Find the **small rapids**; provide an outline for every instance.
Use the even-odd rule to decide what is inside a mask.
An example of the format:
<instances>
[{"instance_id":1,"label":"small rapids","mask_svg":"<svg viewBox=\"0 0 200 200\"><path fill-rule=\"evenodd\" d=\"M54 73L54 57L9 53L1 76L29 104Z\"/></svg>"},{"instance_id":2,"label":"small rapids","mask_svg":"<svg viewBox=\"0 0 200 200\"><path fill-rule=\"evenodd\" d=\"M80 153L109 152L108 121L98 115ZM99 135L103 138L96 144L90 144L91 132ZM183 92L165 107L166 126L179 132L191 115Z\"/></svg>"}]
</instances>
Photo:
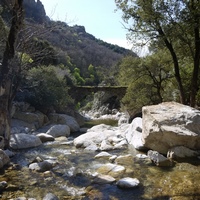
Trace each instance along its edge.
<instances>
[{"instance_id":1,"label":"small rapids","mask_svg":"<svg viewBox=\"0 0 200 200\"><path fill-rule=\"evenodd\" d=\"M104 159L99 159L93 158L100 152L87 151L75 148L73 144L73 137L67 138L69 139L64 138L58 141L44 143L43 145L37 148L19 151L16 154L11 160L11 166L1 171L0 181L5 181L8 183L8 187L1 194L1 199L3 200L14 199L18 197L34 198L38 200L42 200L47 193L53 193L61 200L127 200L170 199L181 200L200 199L200 161L196 160L191 162L183 162L176 163L175 167L171 168L160 168L155 166L147 159L137 157L138 152L131 147L123 150L112 150L108 152L113 155L120 156L131 154L132 159L126 160L119 164L124 166L126 170L121 176L121 174L115 179L118 180L124 177L130 177L139 179L140 185L133 189L121 189L117 187L116 182L109 184L101 184L93 182L95 174L98 168L111 161ZM56 166L48 172L37 172L29 170L28 165L37 157L53 160L57 162Z\"/></svg>"}]
</instances>

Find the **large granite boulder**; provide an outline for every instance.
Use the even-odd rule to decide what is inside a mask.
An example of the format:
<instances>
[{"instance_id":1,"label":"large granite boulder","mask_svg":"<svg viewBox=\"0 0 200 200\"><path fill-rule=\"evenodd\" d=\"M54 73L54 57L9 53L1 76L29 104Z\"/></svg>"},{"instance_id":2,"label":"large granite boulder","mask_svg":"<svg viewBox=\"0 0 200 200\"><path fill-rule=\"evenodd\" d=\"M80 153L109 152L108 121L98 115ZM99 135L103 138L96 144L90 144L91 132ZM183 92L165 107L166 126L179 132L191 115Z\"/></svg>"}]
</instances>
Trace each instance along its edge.
<instances>
[{"instance_id":1,"label":"large granite boulder","mask_svg":"<svg viewBox=\"0 0 200 200\"><path fill-rule=\"evenodd\" d=\"M52 113L48 116L49 118L52 123L61 124L65 124L69 126L70 127L70 131L72 132L76 132L80 130L80 127L78 123L75 119L75 118L65 114L63 114Z\"/></svg>"},{"instance_id":2,"label":"large granite boulder","mask_svg":"<svg viewBox=\"0 0 200 200\"><path fill-rule=\"evenodd\" d=\"M159 152L167 155L168 150L174 147L179 146L183 146L195 150L200 148L200 111L196 109L174 102L166 102L157 105L147 106L143 107L142 111L143 113L143 129L142 131L144 146L148 148Z\"/></svg>"},{"instance_id":3,"label":"large granite boulder","mask_svg":"<svg viewBox=\"0 0 200 200\"><path fill-rule=\"evenodd\" d=\"M70 129L68 125L57 124L59 125L55 125L50 128L46 133L47 134L53 136L54 138L63 136L68 137L70 134Z\"/></svg>"},{"instance_id":4,"label":"large granite boulder","mask_svg":"<svg viewBox=\"0 0 200 200\"><path fill-rule=\"evenodd\" d=\"M28 123L26 124L30 124L26 126L30 128L31 125L34 129L37 129L41 127L48 121L47 116L42 113L38 111L34 112L28 112L16 111L14 115L13 114L13 119L21 120L22 121Z\"/></svg>"},{"instance_id":5,"label":"large granite boulder","mask_svg":"<svg viewBox=\"0 0 200 200\"><path fill-rule=\"evenodd\" d=\"M31 135L23 133L18 133L20 134L15 134L11 135L10 142L10 144L9 144L11 148L16 150L21 149L31 148L36 147L42 144L41 140L39 139L40 138L34 135Z\"/></svg>"}]
</instances>

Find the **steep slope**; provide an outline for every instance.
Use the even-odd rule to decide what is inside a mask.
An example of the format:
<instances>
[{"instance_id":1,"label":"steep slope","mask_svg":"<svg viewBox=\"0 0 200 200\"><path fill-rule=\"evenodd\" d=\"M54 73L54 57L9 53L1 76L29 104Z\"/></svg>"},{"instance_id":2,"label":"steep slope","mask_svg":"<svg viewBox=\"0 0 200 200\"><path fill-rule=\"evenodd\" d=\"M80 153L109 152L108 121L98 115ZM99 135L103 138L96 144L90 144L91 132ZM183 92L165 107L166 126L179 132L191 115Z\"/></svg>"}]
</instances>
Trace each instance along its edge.
<instances>
[{"instance_id":1,"label":"steep slope","mask_svg":"<svg viewBox=\"0 0 200 200\"><path fill-rule=\"evenodd\" d=\"M62 64L68 67L72 73L77 67L80 71L80 74L84 79L90 76L88 68L91 64L94 68L98 77L95 83L96 84L100 83L105 77L112 77L117 71L116 65L124 56L129 55L138 56L131 51L121 47L107 43L86 32L84 26L70 26L63 22L59 21L51 21L46 14L44 7L40 0L24 0L25 20L25 27L20 38L19 52L25 52L33 59L32 66L45 65L58 65ZM0 4L3 8L1 15L9 27L9 8L11 0L1 0Z\"/></svg>"}]
</instances>

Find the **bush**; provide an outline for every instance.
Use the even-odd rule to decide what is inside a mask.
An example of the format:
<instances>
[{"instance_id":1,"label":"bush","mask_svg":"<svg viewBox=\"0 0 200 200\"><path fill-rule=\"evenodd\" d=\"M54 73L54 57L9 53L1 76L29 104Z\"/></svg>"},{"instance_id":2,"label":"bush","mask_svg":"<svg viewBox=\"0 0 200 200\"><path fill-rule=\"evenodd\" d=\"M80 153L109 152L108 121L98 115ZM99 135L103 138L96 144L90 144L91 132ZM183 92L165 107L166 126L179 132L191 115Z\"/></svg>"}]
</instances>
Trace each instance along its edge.
<instances>
[{"instance_id":1,"label":"bush","mask_svg":"<svg viewBox=\"0 0 200 200\"><path fill-rule=\"evenodd\" d=\"M68 87L67 87L65 79L58 74L56 72L56 68L52 66L48 67L33 68L28 71L27 82L31 95L30 95L28 100L33 106L38 107L48 107L52 106L61 108L66 106L70 103L72 103L72 99L69 97L68 92Z\"/></svg>"}]
</instances>

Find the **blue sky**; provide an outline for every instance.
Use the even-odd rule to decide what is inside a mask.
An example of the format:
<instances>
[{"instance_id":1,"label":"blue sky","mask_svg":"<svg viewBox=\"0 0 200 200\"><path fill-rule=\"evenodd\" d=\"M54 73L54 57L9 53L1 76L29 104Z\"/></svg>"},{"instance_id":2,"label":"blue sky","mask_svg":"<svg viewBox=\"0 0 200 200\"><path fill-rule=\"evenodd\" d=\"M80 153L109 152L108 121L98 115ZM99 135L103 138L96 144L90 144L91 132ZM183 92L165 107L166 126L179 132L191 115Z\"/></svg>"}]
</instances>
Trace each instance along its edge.
<instances>
[{"instance_id":1,"label":"blue sky","mask_svg":"<svg viewBox=\"0 0 200 200\"><path fill-rule=\"evenodd\" d=\"M116 44L123 47L131 49L131 46L126 38L127 29L126 31L123 25L122 15L119 10L115 12L116 6L114 0L53 0L55 1L47 0L40 0L43 4L45 8L47 14L50 18L54 20L58 20L66 22L68 25L72 26L76 24L79 25L84 26L87 32L93 35L97 38L113 44Z\"/></svg>"}]
</instances>

